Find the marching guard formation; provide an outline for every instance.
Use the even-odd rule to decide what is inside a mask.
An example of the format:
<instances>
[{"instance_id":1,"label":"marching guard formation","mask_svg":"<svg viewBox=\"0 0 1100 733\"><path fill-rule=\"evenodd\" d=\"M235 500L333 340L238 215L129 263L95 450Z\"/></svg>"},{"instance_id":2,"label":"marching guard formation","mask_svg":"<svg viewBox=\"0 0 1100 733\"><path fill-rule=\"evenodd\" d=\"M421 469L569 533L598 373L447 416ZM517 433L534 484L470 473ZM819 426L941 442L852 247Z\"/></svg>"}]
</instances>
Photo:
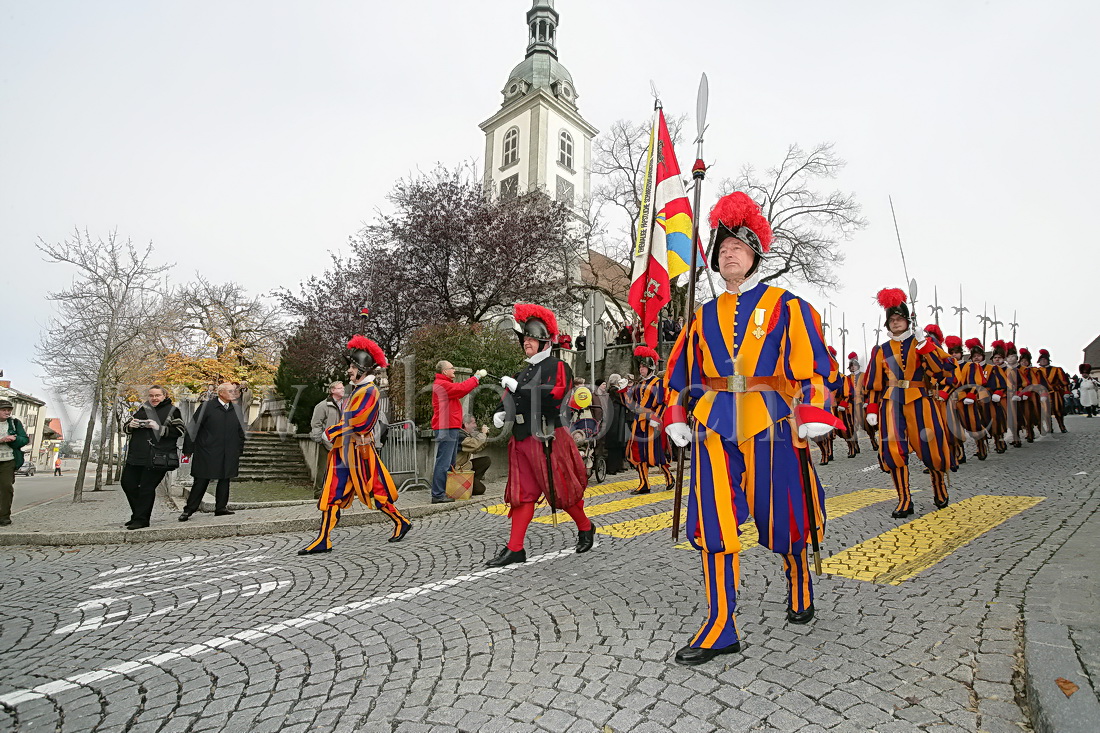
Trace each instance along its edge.
<instances>
[{"instance_id":1,"label":"marching guard formation","mask_svg":"<svg viewBox=\"0 0 1100 733\"><path fill-rule=\"evenodd\" d=\"M871 349L865 370L856 352L848 352L844 369L824 336L820 314L804 299L760 280L760 266L774 236L758 205L741 191L721 197L711 212L710 268L724 279L725 291L697 309L674 343L664 372L657 351L645 345L634 350L639 378L624 395L632 411L626 457L638 472L637 494L651 493L650 470L659 470L671 488L670 446L690 457L685 530L689 544L700 552L706 620L674 657L678 663L692 666L741 649L741 632L736 621L741 526L752 520L761 545L778 555L786 583L788 624L808 624L815 614L811 564L826 530L825 496L809 446L818 443L821 464L832 462L834 436L845 440L848 459L860 455L859 431L865 432L882 471L888 473L899 498L890 516L901 520L918 512L911 493L911 466L922 463L931 483L936 510L950 505L950 475L966 462L967 442L980 462L1009 448L1032 442L1040 432L1066 431L1063 412L1070 379L1042 348L1035 363L1029 350L996 338L987 349L980 339L945 334L934 324L918 331L906 291L888 287L877 293L888 338ZM526 561L525 537L539 501L568 514L577 527L576 554L593 549L596 528L583 509L588 473L568 426L574 378L569 365L553 353L559 330L554 312L535 304L517 304L513 310L514 330L527 361L520 373L500 378L502 399L493 424L509 431L506 497L512 529L505 544L485 565L495 568ZM345 359L353 390L342 406L342 419L325 433L331 449L318 508L322 514L319 533L299 554L329 553L340 512L356 498L386 514L394 524L390 542L402 541L413 525L396 507L397 489L373 442L381 395L373 380L388 363L378 344L358 334L348 342ZM1082 399L1091 417L1097 401L1089 364L1079 369L1092 391Z\"/></svg>"}]
</instances>

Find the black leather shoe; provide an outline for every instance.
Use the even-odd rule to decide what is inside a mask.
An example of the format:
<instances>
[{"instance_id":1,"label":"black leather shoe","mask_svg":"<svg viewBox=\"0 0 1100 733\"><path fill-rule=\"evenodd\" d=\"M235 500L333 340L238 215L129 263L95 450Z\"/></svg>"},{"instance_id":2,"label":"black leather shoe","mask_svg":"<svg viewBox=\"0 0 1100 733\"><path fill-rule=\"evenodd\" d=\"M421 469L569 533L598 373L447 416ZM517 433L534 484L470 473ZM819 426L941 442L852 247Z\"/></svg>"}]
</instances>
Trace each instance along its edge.
<instances>
[{"instance_id":1,"label":"black leather shoe","mask_svg":"<svg viewBox=\"0 0 1100 733\"><path fill-rule=\"evenodd\" d=\"M578 535L576 547L576 552L578 554L587 552L592 549L594 542L595 526L593 525L589 530L585 531L578 530Z\"/></svg>"},{"instance_id":2,"label":"black leather shoe","mask_svg":"<svg viewBox=\"0 0 1100 733\"><path fill-rule=\"evenodd\" d=\"M333 551L331 547L318 546L317 548L311 549L304 548L299 550L297 553L299 555L306 555L326 553Z\"/></svg>"},{"instance_id":3,"label":"black leather shoe","mask_svg":"<svg viewBox=\"0 0 1100 733\"><path fill-rule=\"evenodd\" d=\"M433 504L452 503L456 500L454 498L444 496L446 497L433 497L431 500L432 505Z\"/></svg>"},{"instance_id":4,"label":"black leather shoe","mask_svg":"<svg viewBox=\"0 0 1100 733\"><path fill-rule=\"evenodd\" d=\"M639 488L631 491L629 493L633 495L647 494L651 493L651 489L645 488Z\"/></svg>"},{"instance_id":5,"label":"black leather shoe","mask_svg":"<svg viewBox=\"0 0 1100 733\"><path fill-rule=\"evenodd\" d=\"M214 512L215 516L224 516L231 515L235 514L235 511L226 509L221 510L217 510Z\"/></svg>"},{"instance_id":6,"label":"black leather shoe","mask_svg":"<svg viewBox=\"0 0 1100 733\"><path fill-rule=\"evenodd\" d=\"M914 514L914 508L911 503L906 509L896 510L891 513L892 518L905 518L910 516Z\"/></svg>"},{"instance_id":7,"label":"black leather shoe","mask_svg":"<svg viewBox=\"0 0 1100 733\"><path fill-rule=\"evenodd\" d=\"M799 612L795 612L792 608L788 607L787 612L787 622L794 624L805 624L812 620L815 614L815 610L812 602L806 610Z\"/></svg>"},{"instance_id":8,"label":"black leather shoe","mask_svg":"<svg viewBox=\"0 0 1100 733\"><path fill-rule=\"evenodd\" d=\"M404 525L399 532L395 535L388 539L388 542L398 542L402 540L408 533L412 527L412 522L405 522Z\"/></svg>"},{"instance_id":9,"label":"black leather shoe","mask_svg":"<svg viewBox=\"0 0 1100 733\"><path fill-rule=\"evenodd\" d=\"M949 499L944 499L941 504L940 500L935 500L933 502L937 509L941 509L947 507L949 503Z\"/></svg>"},{"instance_id":10,"label":"black leather shoe","mask_svg":"<svg viewBox=\"0 0 1100 733\"><path fill-rule=\"evenodd\" d=\"M689 646L681 649L676 653L675 658L676 663L683 665L692 666L703 664L711 660L720 655L726 654L739 653L742 647L738 641L733 644L722 648L694 648Z\"/></svg>"},{"instance_id":11,"label":"black leather shoe","mask_svg":"<svg viewBox=\"0 0 1100 733\"><path fill-rule=\"evenodd\" d=\"M10 519L0 519L0 526L7 526L12 524L10 523L12 523Z\"/></svg>"},{"instance_id":12,"label":"black leather shoe","mask_svg":"<svg viewBox=\"0 0 1100 733\"><path fill-rule=\"evenodd\" d=\"M519 551L512 551L506 545L498 555L486 562L486 566L491 567L501 567L515 563L524 563L526 560L526 553L524 548Z\"/></svg>"},{"instance_id":13,"label":"black leather shoe","mask_svg":"<svg viewBox=\"0 0 1100 733\"><path fill-rule=\"evenodd\" d=\"M127 530L134 530L149 527L149 523L145 522L130 522L125 525Z\"/></svg>"},{"instance_id":14,"label":"black leather shoe","mask_svg":"<svg viewBox=\"0 0 1100 733\"><path fill-rule=\"evenodd\" d=\"M184 511L178 516L178 521L183 522L188 521L193 514L190 512Z\"/></svg>"}]
</instances>

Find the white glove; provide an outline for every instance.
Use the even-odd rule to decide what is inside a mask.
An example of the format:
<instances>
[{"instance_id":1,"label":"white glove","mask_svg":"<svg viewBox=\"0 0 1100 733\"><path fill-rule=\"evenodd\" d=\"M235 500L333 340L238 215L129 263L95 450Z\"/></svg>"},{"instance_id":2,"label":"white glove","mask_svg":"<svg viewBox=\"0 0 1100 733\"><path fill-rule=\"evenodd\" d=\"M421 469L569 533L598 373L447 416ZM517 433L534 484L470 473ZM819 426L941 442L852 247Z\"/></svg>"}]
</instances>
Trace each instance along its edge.
<instances>
[{"instance_id":1,"label":"white glove","mask_svg":"<svg viewBox=\"0 0 1100 733\"><path fill-rule=\"evenodd\" d=\"M974 400L971 398L964 398L963 400L963 404L966 405L970 405L974 404Z\"/></svg>"},{"instance_id":2,"label":"white glove","mask_svg":"<svg viewBox=\"0 0 1100 733\"><path fill-rule=\"evenodd\" d=\"M799 437L803 439L821 437L835 428L831 425L823 423L812 422L799 425L798 430Z\"/></svg>"},{"instance_id":3,"label":"white glove","mask_svg":"<svg viewBox=\"0 0 1100 733\"><path fill-rule=\"evenodd\" d=\"M878 425L878 415L873 413L866 416L866 420L867 424L873 427Z\"/></svg>"},{"instance_id":4,"label":"white glove","mask_svg":"<svg viewBox=\"0 0 1100 733\"><path fill-rule=\"evenodd\" d=\"M1001 400L1001 396L997 394L993 394L992 397L992 401L995 403L999 403Z\"/></svg>"},{"instance_id":5,"label":"white glove","mask_svg":"<svg viewBox=\"0 0 1100 733\"><path fill-rule=\"evenodd\" d=\"M506 414L503 410L494 414L493 419L493 423L495 427L499 429L504 427Z\"/></svg>"},{"instance_id":6,"label":"white glove","mask_svg":"<svg viewBox=\"0 0 1100 733\"><path fill-rule=\"evenodd\" d=\"M502 387L508 391L515 392L518 387L518 383L517 380L510 376L503 376L500 382Z\"/></svg>"},{"instance_id":7,"label":"white glove","mask_svg":"<svg viewBox=\"0 0 1100 733\"><path fill-rule=\"evenodd\" d=\"M155 431L160 431L160 425L154 420L146 420L146 427Z\"/></svg>"},{"instance_id":8,"label":"white glove","mask_svg":"<svg viewBox=\"0 0 1100 733\"><path fill-rule=\"evenodd\" d=\"M473 375L474 378L479 379L487 375L487 371L483 369L478 369L480 370L475 371Z\"/></svg>"},{"instance_id":9,"label":"white glove","mask_svg":"<svg viewBox=\"0 0 1100 733\"><path fill-rule=\"evenodd\" d=\"M691 441L691 430L686 423L672 423L665 427L666 436L677 446L682 448L688 446Z\"/></svg>"},{"instance_id":10,"label":"white glove","mask_svg":"<svg viewBox=\"0 0 1100 733\"><path fill-rule=\"evenodd\" d=\"M655 428L655 429L659 429L661 425L659 421L652 419L648 421L649 426Z\"/></svg>"},{"instance_id":11,"label":"white glove","mask_svg":"<svg viewBox=\"0 0 1100 733\"><path fill-rule=\"evenodd\" d=\"M838 412L846 412L846 410L847 408L843 406L837 406Z\"/></svg>"},{"instance_id":12,"label":"white glove","mask_svg":"<svg viewBox=\"0 0 1100 733\"><path fill-rule=\"evenodd\" d=\"M1021 397L1018 395L1014 395L1011 397L1011 401L1016 402L1017 402L1021 401Z\"/></svg>"}]
</instances>

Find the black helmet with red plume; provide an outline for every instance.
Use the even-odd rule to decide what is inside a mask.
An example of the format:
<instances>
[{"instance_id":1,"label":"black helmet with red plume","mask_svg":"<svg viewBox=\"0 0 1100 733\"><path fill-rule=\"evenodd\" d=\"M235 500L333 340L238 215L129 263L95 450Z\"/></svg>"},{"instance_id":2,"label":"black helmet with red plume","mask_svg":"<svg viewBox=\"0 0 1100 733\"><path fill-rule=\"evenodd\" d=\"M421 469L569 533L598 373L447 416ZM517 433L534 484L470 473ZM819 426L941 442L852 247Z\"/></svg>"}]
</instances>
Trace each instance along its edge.
<instances>
[{"instance_id":1,"label":"black helmet with red plume","mask_svg":"<svg viewBox=\"0 0 1100 733\"><path fill-rule=\"evenodd\" d=\"M515 322L513 330L522 345L523 339L527 337L534 338L540 342L540 350L552 343L558 335L558 326L555 315L547 308L534 304L515 304L513 311L513 318Z\"/></svg>"},{"instance_id":2,"label":"black helmet with red plume","mask_svg":"<svg viewBox=\"0 0 1100 733\"><path fill-rule=\"evenodd\" d=\"M637 359L640 366L645 366L648 370L651 376L655 371L660 358L658 352L653 348L646 346L639 346L634 349L634 355Z\"/></svg>"},{"instance_id":3,"label":"black helmet with red plume","mask_svg":"<svg viewBox=\"0 0 1100 733\"><path fill-rule=\"evenodd\" d=\"M773 234L770 224L761 211L760 207L753 199L743 192L735 191L721 198L710 211L709 221L712 228L711 237L711 270L719 272L719 253L722 242L729 237L734 237L750 247L756 256L753 264L745 276L751 276L758 268L762 257L770 250Z\"/></svg>"},{"instance_id":4,"label":"black helmet with red plume","mask_svg":"<svg viewBox=\"0 0 1100 733\"><path fill-rule=\"evenodd\" d=\"M885 324L888 328L891 316L895 315L899 315L911 323L911 319L909 309L906 302L907 297L904 291L898 288L886 288L879 291L877 295L877 300L881 307L885 308Z\"/></svg>"},{"instance_id":5,"label":"black helmet with red plume","mask_svg":"<svg viewBox=\"0 0 1100 733\"><path fill-rule=\"evenodd\" d=\"M380 368L387 368L388 362L383 351L377 343L362 335L355 335L348 341L345 359L347 363L356 365L362 372L369 373Z\"/></svg>"}]
</instances>

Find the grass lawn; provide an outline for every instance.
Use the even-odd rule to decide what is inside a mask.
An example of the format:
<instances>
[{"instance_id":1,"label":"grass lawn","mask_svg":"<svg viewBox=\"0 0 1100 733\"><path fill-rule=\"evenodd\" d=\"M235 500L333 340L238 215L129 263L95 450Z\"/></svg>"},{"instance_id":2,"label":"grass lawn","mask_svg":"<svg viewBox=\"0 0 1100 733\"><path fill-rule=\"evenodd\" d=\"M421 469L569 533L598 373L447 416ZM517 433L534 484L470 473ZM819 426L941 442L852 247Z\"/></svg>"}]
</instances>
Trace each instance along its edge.
<instances>
[{"instance_id":1,"label":"grass lawn","mask_svg":"<svg viewBox=\"0 0 1100 733\"><path fill-rule=\"evenodd\" d=\"M314 490L312 485L282 481L252 481L252 482L231 483L230 501L249 502L276 501L314 500Z\"/></svg>"}]
</instances>

